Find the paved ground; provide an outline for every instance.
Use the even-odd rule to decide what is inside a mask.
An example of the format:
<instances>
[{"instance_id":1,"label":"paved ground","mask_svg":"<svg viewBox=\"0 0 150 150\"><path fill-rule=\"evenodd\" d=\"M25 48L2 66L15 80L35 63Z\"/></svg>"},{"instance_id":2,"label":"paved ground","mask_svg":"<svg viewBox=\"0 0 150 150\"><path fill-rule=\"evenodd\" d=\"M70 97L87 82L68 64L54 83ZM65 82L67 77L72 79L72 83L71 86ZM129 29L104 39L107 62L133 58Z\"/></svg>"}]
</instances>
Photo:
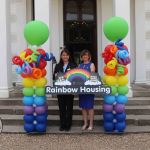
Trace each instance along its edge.
<instances>
[{"instance_id":1,"label":"paved ground","mask_svg":"<svg viewBox=\"0 0 150 150\"><path fill-rule=\"evenodd\" d=\"M0 150L150 150L150 134L142 133L144 134L132 134L116 135L96 134L91 134L73 135L53 134L40 135L36 135L16 134L0 134Z\"/></svg>"}]
</instances>

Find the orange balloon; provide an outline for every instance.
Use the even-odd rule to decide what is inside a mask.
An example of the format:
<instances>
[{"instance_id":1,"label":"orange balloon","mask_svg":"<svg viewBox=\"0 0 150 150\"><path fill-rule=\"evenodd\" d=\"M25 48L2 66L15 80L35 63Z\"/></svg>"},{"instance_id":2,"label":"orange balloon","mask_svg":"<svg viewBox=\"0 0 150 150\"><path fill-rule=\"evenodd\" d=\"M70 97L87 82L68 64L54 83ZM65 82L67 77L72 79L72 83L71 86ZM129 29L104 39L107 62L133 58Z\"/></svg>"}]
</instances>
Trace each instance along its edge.
<instances>
[{"instance_id":1,"label":"orange balloon","mask_svg":"<svg viewBox=\"0 0 150 150\"><path fill-rule=\"evenodd\" d=\"M34 79L38 79L42 77L42 73L41 69L37 68L33 68L32 71L32 76Z\"/></svg>"},{"instance_id":2,"label":"orange balloon","mask_svg":"<svg viewBox=\"0 0 150 150\"><path fill-rule=\"evenodd\" d=\"M117 69L116 68L112 69L108 68L110 67L105 66L103 70L105 74L112 76L115 76L116 74Z\"/></svg>"},{"instance_id":3,"label":"orange balloon","mask_svg":"<svg viewBox=\"0 0 150 150\"><path fill-rule=\"evenodd\" d=\"M126 66L124 70L124 75L127 75L128 73L128 68Z\"/></svg>"}]
</instances>

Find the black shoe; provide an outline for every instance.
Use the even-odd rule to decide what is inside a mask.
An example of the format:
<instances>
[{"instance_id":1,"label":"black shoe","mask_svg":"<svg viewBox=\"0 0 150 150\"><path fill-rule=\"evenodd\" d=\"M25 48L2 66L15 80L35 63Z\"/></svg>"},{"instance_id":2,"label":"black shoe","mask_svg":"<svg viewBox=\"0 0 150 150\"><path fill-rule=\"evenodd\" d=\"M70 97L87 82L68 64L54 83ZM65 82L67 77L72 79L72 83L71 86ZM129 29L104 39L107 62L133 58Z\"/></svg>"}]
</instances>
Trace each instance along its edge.
<instances>
[{"instance_id":1,"label":"black shoe","mask_svg":"<svg viewBox=\"0 0 150 150\"><path fill-rule=\"evenodd\" d=\"M71 127L69 127L71 126L67 127L66 126L65 131L70 131Z\"/></svg>"},{"instance_id":2,"label":"black shoe","mask_svg":"<svg viewBox=\"0 0 150 150\"><path fill-rule=\"evenodd\" d=\"M60 127L59 130L60 131L64 131L66 129L64 127Z\"/></svg>"}]
</instances>

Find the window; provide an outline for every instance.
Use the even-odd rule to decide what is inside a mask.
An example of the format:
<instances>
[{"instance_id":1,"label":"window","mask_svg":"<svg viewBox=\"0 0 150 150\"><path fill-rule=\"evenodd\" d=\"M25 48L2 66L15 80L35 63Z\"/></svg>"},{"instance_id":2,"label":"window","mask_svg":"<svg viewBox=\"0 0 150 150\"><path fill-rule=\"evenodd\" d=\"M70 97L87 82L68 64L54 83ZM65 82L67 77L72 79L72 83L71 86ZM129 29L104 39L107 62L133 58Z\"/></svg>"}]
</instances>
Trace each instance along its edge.
<instances>
[{"instance_id":1,"label":"window","mask_svg":"<svg viewBox=\"0 0 150 150\"><path fill-rule=\"evenodd\" d=\"M72 1L68 1L66 4L66 20L70 21L73 20L77 20L78 18L78 13L77 4L75 0L70 0Z\"/></svg>"},{"instance_id":2,"label":"window","mask_svg":"<svg viewBox=\"0 0 150 150\"><path fill-rule=\"evenodd\" d=\"M82 5L82 18L81 16L82 20L94 20L94 6L92 1L90 0L85 0Z\"/></svg>"}]
</instances>

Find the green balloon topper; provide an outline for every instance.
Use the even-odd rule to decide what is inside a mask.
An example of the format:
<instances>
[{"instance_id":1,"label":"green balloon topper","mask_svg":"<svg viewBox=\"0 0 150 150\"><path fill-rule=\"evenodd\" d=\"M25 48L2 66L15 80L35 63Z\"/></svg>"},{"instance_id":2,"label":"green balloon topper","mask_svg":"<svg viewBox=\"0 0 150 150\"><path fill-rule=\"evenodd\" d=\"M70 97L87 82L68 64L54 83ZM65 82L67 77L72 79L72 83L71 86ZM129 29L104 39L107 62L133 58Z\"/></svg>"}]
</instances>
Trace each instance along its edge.
<instances>
[{"instance_id":1,"label":"green balloon topper","mask_svg":"<svg viewBox=\"0 0 150 150\"><path fill-rule=\"evenodd\" d=\"M125 38L127 36L128 32L129 29L128 24L125 19L124 19L120 17L113 17L111 18L105 22L104 27L103 25L103 30L105 35L107 38L108 39L113 42L118 41L116 40L121 40Z\"/></svg>"},{"instance_id":2,"label":"green balloon topper","mask_svg":"<svg viewBox=\"0 0 150 150\"><path fill-rule=\"evenodd\" d=\"M29 21L31 22L27 23L24 29L24 36L26 40L30 45L34 45L39 46L45 43L48 39L49 35L49 31L48 27L44 22L36 20L32 21Z\"/></svg>"}]
</instances>

